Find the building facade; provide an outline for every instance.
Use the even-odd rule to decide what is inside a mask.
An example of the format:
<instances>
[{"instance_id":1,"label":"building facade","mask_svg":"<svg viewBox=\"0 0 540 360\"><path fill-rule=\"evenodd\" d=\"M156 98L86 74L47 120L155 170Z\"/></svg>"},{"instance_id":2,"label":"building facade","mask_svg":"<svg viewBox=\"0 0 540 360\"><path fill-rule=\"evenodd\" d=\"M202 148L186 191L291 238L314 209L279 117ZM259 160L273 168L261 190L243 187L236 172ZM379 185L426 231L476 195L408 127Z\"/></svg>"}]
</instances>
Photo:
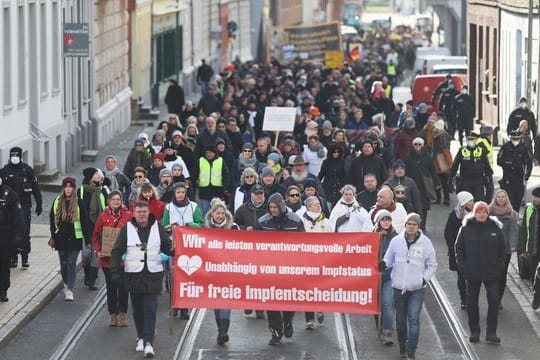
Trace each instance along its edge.
<instances>
[{"instance_id":1,"label":"building facade","mask_svg":"<svg viewBox=\"0 0 540 360\"><path fill-rule=\"evenodd\" d=\"M4 129L9 129L0 133L0 148L1 162L5 164L10 147L17 146L23 148L23 160L40 171L60 171L65 168L63 143L64 125L62 114L62 45L61 41L62 21L62 3L58 0L45 1L19 0L9 0L0 2L0 39L2 39L2 55L0 59L0 120Z\"/></svg>"}]
</instances>

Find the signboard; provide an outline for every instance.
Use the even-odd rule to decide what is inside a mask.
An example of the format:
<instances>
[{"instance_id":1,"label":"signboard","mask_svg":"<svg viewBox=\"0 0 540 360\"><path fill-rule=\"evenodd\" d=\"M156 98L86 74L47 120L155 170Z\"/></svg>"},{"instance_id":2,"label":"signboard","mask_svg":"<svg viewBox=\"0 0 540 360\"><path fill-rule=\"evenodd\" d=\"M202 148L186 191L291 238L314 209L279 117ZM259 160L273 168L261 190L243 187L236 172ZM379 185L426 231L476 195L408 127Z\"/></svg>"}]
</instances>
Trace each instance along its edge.
<instances>
[{"instance_id":1,"label":"signboard","mask_svg":"<svg viewBox=\"0 0 540 360\"><path fill-rule=\"evenodd\" d=\"M378 270L379 235L375 233L314 233L246 231L214 229L205 229L177 226L174 230L173 236L176 247L173 274L173 308L211 308L332 312L378 314L378 293L380 277Z\"/></svg>"},{"instance_id":2,"label":"signboard","mask_svg":"<svg viewBox=\"0 0 540 360\"><path fill-rule=\"evenodd\" d=\"M267 51L268 63L273 57L280 61L293 61L297 56L307 62L325 62L325 51L342 51L342 45L339 21L321 24L302 26L280 26L272 27L269 33L269 41L267 41Z\"/></svg>"},{"instance_id":3,"label":"signboard","mask_svg":"<svg viewBox=\"0 0 540 360\"><path fill-rule=\"evenodd\" d=\"M292 132L294 129L295 120L296 116L296 107L266 107L263 122L263 131L281 131Z\"/></svg>"},{"instance_id":4,"label":"signboard","mask_svg":"<svg viewBox=\"0 0 540 360\"><path fill-rule=\"evenodd\" d=\"M339 68L343 67L344 56L343 55L343 51L326 51L325 54L325 66L330 69Z\"/></svg>"},{"instance_id":5,"label":"signboard","mask_svg":"<svg viewBox=\"0 0 540 360\"><path fill-rule=\"evenodd\" d=\"M89 25L80 23L66 23L63 28L64 50L64 57L89 57Z\"/></svg>"},{"instance_id":6,"label":"signboard","mask_svg":"<svg viewBox=\"0 0 540 360\"><path fill-rule=\"evenodd\" d=\"M112 249L115 243L119 232L120 232L121 228L103 227L101 238L101 246L100 257L110 257Z\"/></svg>"}]
</instances>

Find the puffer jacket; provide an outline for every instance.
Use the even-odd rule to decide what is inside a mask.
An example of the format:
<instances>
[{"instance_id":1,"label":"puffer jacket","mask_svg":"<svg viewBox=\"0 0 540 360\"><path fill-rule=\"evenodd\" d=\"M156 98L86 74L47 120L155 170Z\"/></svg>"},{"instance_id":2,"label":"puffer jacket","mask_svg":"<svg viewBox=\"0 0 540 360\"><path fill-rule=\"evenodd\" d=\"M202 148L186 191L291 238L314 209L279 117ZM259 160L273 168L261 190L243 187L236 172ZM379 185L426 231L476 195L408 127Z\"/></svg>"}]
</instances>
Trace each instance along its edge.
<instances>
[{"instance_id":1,"label":"puffer jacket","mask_svg":"<svg viewBox=\"0 0 540 360\"><path fill-rule=\"evenodd\" d=\"M257 222L257 219L268 213L267 203L265 203L259 207L255 207L251 201L248 202L240 206L234 214L234 218L235 222L239 225L240 229L245 230L248 226L254 227Z\"/></svg>"},{"instance_id":2,"label":"puffer jacket","mask_svg":"<svg viewBox=\"0 0 540 360\"><path fill-rule=\"evenodd\" d=\"M501 229L503 225L494 217L489 217L485 223L480 223L471 215L467 215L463 221L463 225L460 230L457 238L455 247L457 266L467 281L499 281L503 275L505 267L506 247L504 237Z\"/></svg>"},{"instance_id":3,"label":"puffer jacket","mask_svg":"<svg viewBox=\"0 0 540 360\"><path fill-rule=\"evenodd\" d=\"M99 216L96 223L93 234L93 241L94 249L98 255L102 248L102 236L103 228L107 227L112 228L121 228L128 222L129 222L132 216L131 212L123 204L118 211L114 211L109 205ZM103 268L110 268L110 257L99 257L99 266Z\"/></svg>"}]
</instances>

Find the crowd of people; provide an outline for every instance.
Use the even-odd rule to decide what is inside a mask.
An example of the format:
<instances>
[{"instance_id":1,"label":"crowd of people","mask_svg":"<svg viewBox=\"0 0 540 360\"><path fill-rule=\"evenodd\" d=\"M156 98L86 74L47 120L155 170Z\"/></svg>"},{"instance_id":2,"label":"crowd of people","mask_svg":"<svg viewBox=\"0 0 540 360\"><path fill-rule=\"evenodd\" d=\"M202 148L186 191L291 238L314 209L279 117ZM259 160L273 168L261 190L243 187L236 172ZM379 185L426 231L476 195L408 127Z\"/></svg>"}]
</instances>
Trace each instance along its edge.
<instances>
[{"instance_id":1,"label":"crowd of people","mask_svg":"<svg viewBox=\"0 0 540 360\"><path fill-rule=\"evenodd\" d=\"M400 70L410 62L410 44L405 40L396 42L384 33L368 35L370 46L365 52L365 62L353 62L338 70L296 59L289 63L236 62L215 78L205 63L198 75L203 94L198 104L188 103L174 80L166 99L171 114L150 134L142 133L136 138L121 171L114 153L106 157L103 170L91 167L83 169L84 181L77 189L76 179L66 176L50 210L51 246L58 251L66 301L74 301L76 258L83 251L84 285L95 291L99 267L105 276L110 326L128 327L128 296L131 300L137 336L136 350L152 357L157 303L174 250L169 236L174 225L253 231L340 232L377 232L381 235L379 267L382 273L381 316L377 323L381 342L392 346L394 319L401 358L414 358L419 338L419 319L426 286L437 268L434 248L425 230L432 204L450 206L450 194L457 191L457 204L450 211L444 234L448 247L450 270L456 271L462 308L468 312L472 343L480 340L478 293L483 282L487 290L489 307L486 341L498 344L497 317L505 287L506 273L512 252L518 251L521 277L533 280L540 250L538 223L540 188L533 190L533 202L526 205L521 225L518 214L524 203L524 190L534 164L540 162L540 147L531 148L537 128L533 115L516 122L509 128L510 141L501 147L496 162L504 174L497 192L493 183L492 127L483 127L480 135L454 121L465 115L443 108L441 112L430 112L429 104L393 103L394 66ZM22 150L15 148L0 178L1 212L11 206L29 216L32 192L37 204L36 213L41 213L41 196L36 192L33 173L17 198L4 184L10 184L9 168L19 165ZM268 133L263 130L264 111L267 106L296 108L296 118L293 132ZM16 239L23 266L28 266L28 225L14 226L13 210L1 214L0 230ZM267 311L272 346L293 335L293 312ZM217 344L229 342L230 309L216 309L215 316L218 329ZM0 299L7 301L9 267L17 264L17 252L6 255L2 247L2 284ZM325 319L323 313L305 312L306 329L310 330ZM457 130L462 141L462 129L467 141L453 157L449 146ZM540 307L540 280L536 280L533 307ZM451 87L449 78L437 91L443 100ZM181 319L189 319L188 309L175 309ZM257 318L265 318L264 312L256 311Z\"/></svg>"}]
</instances>

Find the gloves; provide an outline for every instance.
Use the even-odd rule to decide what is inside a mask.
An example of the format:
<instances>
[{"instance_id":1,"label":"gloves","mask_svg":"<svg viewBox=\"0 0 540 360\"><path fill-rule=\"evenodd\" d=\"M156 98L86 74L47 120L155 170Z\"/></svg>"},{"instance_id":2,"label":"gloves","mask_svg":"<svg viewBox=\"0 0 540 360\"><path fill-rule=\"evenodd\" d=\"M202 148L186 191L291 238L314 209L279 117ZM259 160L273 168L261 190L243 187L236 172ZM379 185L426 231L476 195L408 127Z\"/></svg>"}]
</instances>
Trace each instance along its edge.
<instances>
[{"instance_id":1,"label":"gloves","mask_svg":"<svg viewBox=\"0 0 540 360\"><path fill-rule=\"evenodd\" d=\"M386 270L386 264L382 259L380 262L379 260L378 267L379 271L381 272L385 270Z\"/></svg>"},{"instance_id":2,"label":"gloves","mask_svg":"<svg viewBox=\"0 0 540 360\"><path fill-rule=\"evenodd\" d=\"M122 278L120 273L116 271L111 271L111 284L118 287L122 285L123 283Z\"/></svg>"},{"instance_id":3,"label":"gloves","mask_svg":"<svg viewBox=\"0 0 540 360\"><path fill-rule=\"evenodd\" d=\"M38 204L36 206L35 213L38 217L42 212L43 210L42 208L42 204Z\"/></svg>"},{"instance_id":4,"label":"gloves","mask_svg":"<svg viewBox=\"0 0 540 360\"><path fill-rule=\"evenodd\" d=\"M164 263L168 262L168 261L170 257L167 255L163 253L160 253L161 261Z\"/></svg>"}]
</instances>

